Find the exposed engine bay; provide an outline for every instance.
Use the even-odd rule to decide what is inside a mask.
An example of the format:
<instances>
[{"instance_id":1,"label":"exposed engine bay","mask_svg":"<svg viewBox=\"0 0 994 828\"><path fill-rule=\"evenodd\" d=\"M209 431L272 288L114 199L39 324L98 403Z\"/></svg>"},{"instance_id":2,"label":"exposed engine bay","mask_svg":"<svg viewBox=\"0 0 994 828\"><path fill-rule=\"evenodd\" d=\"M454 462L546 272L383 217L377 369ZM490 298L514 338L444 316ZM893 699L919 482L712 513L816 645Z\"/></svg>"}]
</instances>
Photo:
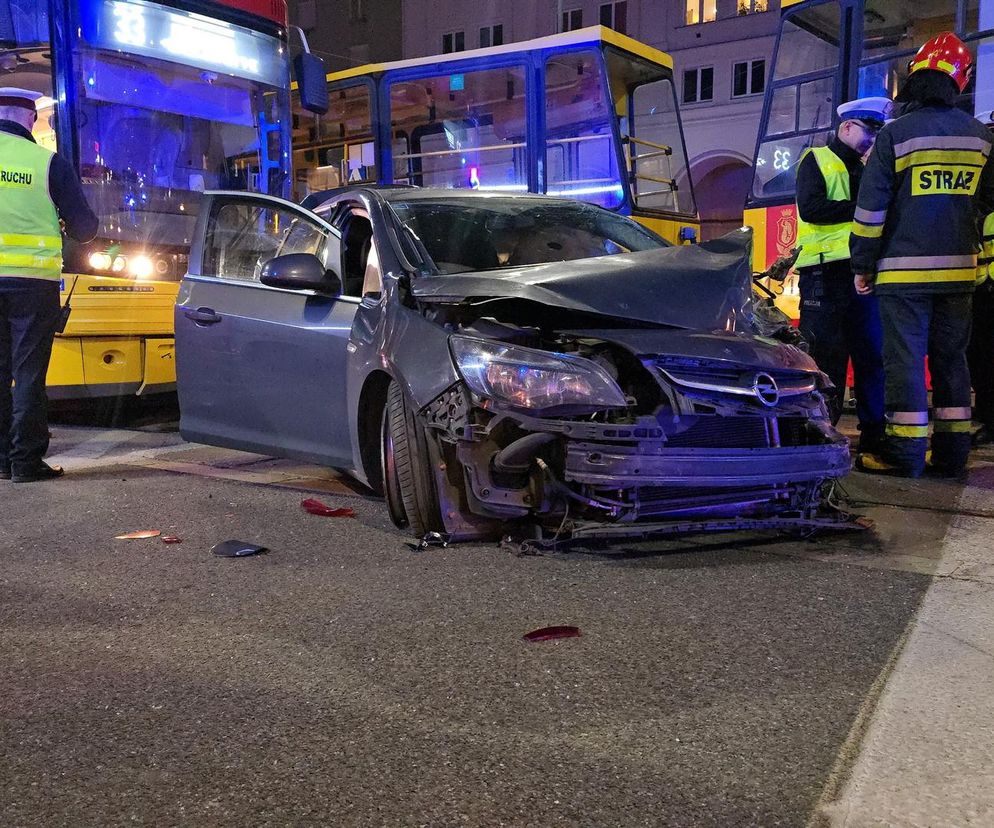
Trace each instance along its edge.
<instances>
[{"instance_id":1,"label":"exposed engine bay","mask_svg":"<svg viewBox=\"0 0 994 828\"><path fill-rule=\"evenodd\" d=\"M423 410L425 426L439 438L453 492L461 492L471 514L508 521L534 516L547 531L595 534L630 528L632 534L642 534L647 520L659 531L683 521L707 522L709 528L736 528L745 520L789 515L801 520L817 519L826 482L848 473L848 441L831 426L823 392L829 381L799 347L743 332L709 333L607 318L519 299L493 299L426 305L426 316L458 337L582 359L600 368L621 389L624 404L582 411L571 405L536 407L458 384ZM500 372L491 361L486 369L492 375Z\"/></svg>"}]
</instances>

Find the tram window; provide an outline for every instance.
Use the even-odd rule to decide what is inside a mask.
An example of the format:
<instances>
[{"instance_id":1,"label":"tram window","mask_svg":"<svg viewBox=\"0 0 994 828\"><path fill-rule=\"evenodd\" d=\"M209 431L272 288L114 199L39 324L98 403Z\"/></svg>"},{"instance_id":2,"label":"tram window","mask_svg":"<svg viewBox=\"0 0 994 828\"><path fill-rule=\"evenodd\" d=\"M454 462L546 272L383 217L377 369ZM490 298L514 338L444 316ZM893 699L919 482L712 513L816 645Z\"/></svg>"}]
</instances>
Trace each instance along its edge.
<instances>
[{"instance_id":1,"label":"tram window","mask_svg":"<svg viewBox=\"0 0 994 828\"><path fill-rule=\"evenodd\" d=\"M124 57L95 49L82 48L77 63L76 85L79 98L79 156L85 192L102 222L100 236L114 240L152 242L158 245L189 245L192 239L199 193L207 189L253 190L283 195L287 168L282 162L282 147L289 143L279 116L282 74L267 79L266 83L203 71L193 67L131 55Z\"/></svg>"},{"instance_id":2,"label":"tram window","mask_svg":"<svg viewBox=\"0 0 994 828\"><path fill-rule=\"evenodd\" d=\"M774 81L807 73L832 69L839 64L840 13L838 2L829 2L816 5L804 11L787 16L782 23L774 70Z\"/></svg>"},{"instance_id":3,"label":"tram window","mask_svg":"<svg viewBox=\"0 0 994 828\"><path fill-rule=\"evenodd\" d=\"M940 32L953 30L955 23L955 3L947 2L931 7L924 5L918 0L867 0L863 15L863 35L862 58L866 60L901 51L913 51L929 38Z\"/></svg>"},{"instance_id":4,"label":"tram window","mask_svg":"<svg viewBox=\"0 0 994 828\"><path fill-rule=\"evenodd\" d=\"M371 94L369 85L361 84L331 91L328 112L322 116L304 111L298 104L295 108L295 127L293 135L295 175L297 179L294 198L301 199L311 193L334 188L348 184L375 183L378 178L372 129Z\"/></svg>"},{"instance_id":5,"label":"tram window","mask_svg":"<svg viewBox=\"0 0 994 828\"><path fill-rule=\"evenodd\" d=\"M864 37L862 47L863 64L859 69L858 92L859 96L882 95L894 97L906 77L908 60L922 43L940 32L951 30L955 27L955 4L949 3L933 8L904 0L868 0L863 19ZM988 19L981 21L975 0L965 4L968 31L975 31L978 24L986 28L994 28L994 6L988 11L990 0L984 0L984 13Z\"/></svg>"},{"instance_id":6,"label":"tram window","mask_svg":"<svg viewBox=\"0 0 994 828\"><path fill-rule=\"evenodd\" d=\"M831 128L834 114L833 100L834 78L826 77L799 85L799 96L798 129L802 130Z\"/></svg>"},{"instance_id":7,"label":"tram window","mask_svg":"<svg viewBox=\"0 0 994 828\"><path fill-rule=\"evenodd\" d=\"M547 192L551 195L576 198L610 208L617 208L623 201L624 193L619 174L612 119L605 81L597 54L592 51L551 57L546 65L546 154Z\"/></svg>"},{"instance_id":8,"label":"tram window","mask_svg":"<svg viewBox=\"0 0 994 828\"><path fill-rule=\"evenodd\" d=\"M430 77L390 84L390 120L395 135L393 180L422 186L464 189L488 189L523 192L527 190L525 151L526 123L524 66L501 68Z\"/></svg>"},{"instance_id":9,"label":"tram window","mask_svg":"<svg viewBox=\"0 0 994 828\"><path fill-rule=\"evenodd\" d=\"M696 211L687 171L688 166L678 119L673 87L668 78L636 87L633 98L633 119L629 149L634 177L634 198L638 207L644 209L657 209L690 214Z\"/></svg>"},{"instance_id":10,"label":"tram window","mask_svg":"<svg viewBox=\"0 0 994 828\"><path fill-rule=\"evenodd\" d=\"M759 198L774 196L793 195L796 188L796 174L797 164L806 148L816 146L825 146L833 133L827 131L822 133L812 133L768 140L761 144L757 157L753 187L753 196Z\"/></svg>"},{"instance_id":11,"label":"tram window","mask_svg":"<svg viewBox=\"0 0 994 828\"><path fill-rule=\"evenodd\" d=\"M797 100L798 85L790 85L775 89L773 93L766 133L770 135L775 135L789 133L796 131Z\"/></svg>"},{"instance_id":12,"label":"tram window","mask_svg":"<svg viewBox=\"0 0 994 828\"><path fill-rule=\"evenodd\" d=\"M6 63L0 63L0 83L6 86L11 86L41 93L42 97L35 102L38 116L31 131L36 142L51 150L56 151L55 121L56 103L53 97L51 60L49 56L49 50L45 48L36 50L21 50L16 55L16 59L12 57L9 68Z\"/></svg>"}]
</instances>

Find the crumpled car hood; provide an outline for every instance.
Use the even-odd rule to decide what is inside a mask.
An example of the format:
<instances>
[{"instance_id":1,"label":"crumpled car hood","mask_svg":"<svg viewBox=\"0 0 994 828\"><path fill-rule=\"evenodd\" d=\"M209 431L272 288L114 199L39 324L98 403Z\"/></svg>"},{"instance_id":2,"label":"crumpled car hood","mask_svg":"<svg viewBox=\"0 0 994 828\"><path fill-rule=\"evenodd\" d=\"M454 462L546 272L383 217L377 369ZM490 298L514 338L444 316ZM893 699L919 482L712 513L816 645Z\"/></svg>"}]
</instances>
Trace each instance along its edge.
<instances>
[{"instance_id":1,"label":"crumpled car hood","mask_svg":"<svg viewBox=\"0 0 994 828\"><path fill-rule=\"evenodd\" d=\"M782 369L813 372L820 370L809 355L793 345L744 333L709 332L659 329L612 329L559 330L564 334L581 338L598 339L618 344L639 358L661 357L745 365L768 370Z\"/></svg>"},{"instance_id":2,"label":"crumpled car hood","mask_svg":"<svg viewBox=\"0 0 994 828\"><path fill-rule=\"evenodd\" d=\"M419 277L412 280L411 292L420 301L451 304L465 301L499 298L527 300L546 305L634 321L695 330L748 330L752 319L751 229L742 228L715 240L696 245L678 246L648 251L474 273Z\"/></svg>"}]
</instances>

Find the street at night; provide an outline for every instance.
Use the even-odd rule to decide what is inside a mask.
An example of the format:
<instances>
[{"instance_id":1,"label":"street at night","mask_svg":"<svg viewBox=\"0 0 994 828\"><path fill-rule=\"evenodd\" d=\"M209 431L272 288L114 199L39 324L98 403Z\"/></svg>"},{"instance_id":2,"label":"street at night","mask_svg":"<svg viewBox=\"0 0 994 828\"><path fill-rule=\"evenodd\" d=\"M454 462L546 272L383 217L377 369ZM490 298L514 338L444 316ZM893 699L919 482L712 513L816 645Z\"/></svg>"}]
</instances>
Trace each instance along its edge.
<instances>
[{"instance_id":1,"label":"street at night","mask_svg":"<svg viewBox=\"0 0 994 828\"><path fill-rule=\"evenodd\" d=\"M895 804L927 793L962 781L929 741L934 717L946 728L963 728L959 772L972 774L971 721L991 704L979 694L991 672L985 656L974 686L959 667L962 711L940 709L941 662L983 649L990 616L989 490L994 483L994 454L979 454L968 485L847 477L844 491L876 528L804 539L764 533L714 535L531 555L485 543L418 550L414 538L393 528L382 502L348 479L321 468L183 443L168 405L111 429L56 423L51 456L69 469L65 480L26 486L4 483L3 568L0 577L0 646L5 666L0 709L4 723L1 822L6 825L722 825L889 824ZM269 552L241 559L211 556L211 546L228 538L259 543ZM307 497L356 511L355 519L311 516L299 504ZM524 633L551 625L575 625L581 637L527 643ZM153 529L183 541L115 540L115 535ZM859 819L838 821L856 806ZM966 794L963 814L977 806Z\"/></svg>"}]
</instances>

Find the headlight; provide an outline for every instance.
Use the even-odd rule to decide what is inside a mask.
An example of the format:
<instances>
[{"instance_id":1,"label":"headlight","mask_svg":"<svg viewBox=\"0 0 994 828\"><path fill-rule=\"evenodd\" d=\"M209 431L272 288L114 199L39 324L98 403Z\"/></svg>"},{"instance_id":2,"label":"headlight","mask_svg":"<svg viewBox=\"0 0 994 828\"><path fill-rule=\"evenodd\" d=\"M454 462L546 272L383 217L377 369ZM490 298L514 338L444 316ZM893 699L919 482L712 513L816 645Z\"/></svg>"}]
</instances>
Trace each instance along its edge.
<instances>
[{"instance_id":1,"label":"headlight","mask_svg":"<svg viewBox=\"0 0 994 828\"><path fill-rule=\"evenodd\" d=\"M615 382L599 365L586 359L461 336L452 336L449 342L457 368L468 386L479 395L501 400L519 408L536 409L570 406L592 409L627 406L624 394Z\"/></svg>"}]
</instances>

